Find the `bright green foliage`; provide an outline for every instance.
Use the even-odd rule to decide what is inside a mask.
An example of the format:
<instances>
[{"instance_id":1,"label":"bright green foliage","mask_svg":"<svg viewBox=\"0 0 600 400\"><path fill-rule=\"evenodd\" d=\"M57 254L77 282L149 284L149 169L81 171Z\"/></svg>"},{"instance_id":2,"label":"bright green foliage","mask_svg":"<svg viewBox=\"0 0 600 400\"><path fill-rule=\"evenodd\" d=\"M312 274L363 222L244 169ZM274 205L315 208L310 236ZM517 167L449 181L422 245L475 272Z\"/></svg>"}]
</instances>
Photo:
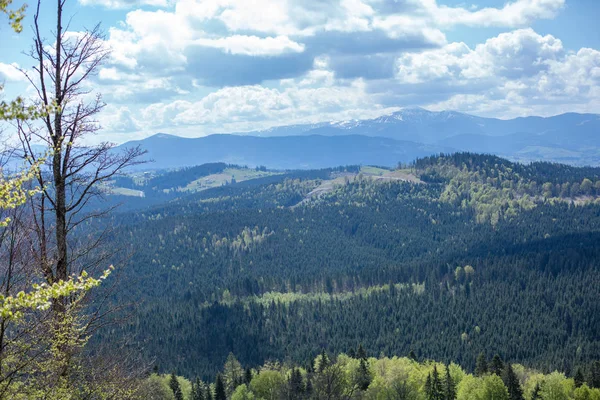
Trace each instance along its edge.
<instances>
[{"instance_id":1,"label":"bright green foliage","mask_svg":"<svg viewBox=\"0 0 600 400\"><path fill-rule=\"evenodd\" d=\"M496 375L486 375L482 377L474 377L468 374L458 386L457 399L460 400L508 400L509 398L507 389L501 379L501 378Z\"/></svg>"},{"instance_id":2,"label":"bright green foliage","mask_svg":"<svg viewBox=\"0 0 600 400\"><path fill-rule=\"evenodd\" d=\"M341 353L334 362L330 360L319 372L308 372L290 364L267 363L253 376L250 385L243 383L237 386L230 396L226 395L222 375L217 375L214 391L215 399L246 400L298 400L347 399L450 400L531 400L600 400L600 390L591 388L585 384L576 389L572 380L557 372L545 375L517 364L513 365L506 363L502 374L507 384L498 375L487 373L480 377L468 374L457 364L445 365L428 361L419 363L406 357L386 357L366 359L372 374L372 381L365 391L361 390L355 382L354 378L362 360ZM210 397L196 394L203 391L204 384L198 380L192 385L186 380L180 377L153 374L142 383L139 393L150 393L153 387L157 395L141 398L155 400L176 400L173 382L179 382L184 400L204 400ZM523 396L519 380L523 380L523 387L532 388L527 396ZM315 364L319 364L320 355L315 359ZM515 381L517 386L511 387Z\"/></svg>"},{"instance_id":3,"label":"bright green foliage","mask_svg":"<svg viewBox=\"0 0 600 400\"><path fill-rule=\"evenodd\" d=\"M253 378L250 386L256 397L268 400L276 400L280 394L284 392L286 381L284 376L279 370L275 369L276 367L269 366L260 370L260 373Z\"/></svg>"},{"instance_id":4,"label":"bright green foliage","mask_svg":"<svg viewBox=\"0 0 600 400\"><path fill-rule=\"evenodd\" d=\"M32 285L33 290L30 293L20 292L15 296L6 296L0 295L0 314L3 319L21 320L27 311L46 310L52 305L52 301L63 297L70 296L78 292L85 292L101 284L110 274L113 269L112 265L110 269L106 270L99 279L89 277L84 270L80 276L72 278L65 282L61 281L50 285L46 283Z\"/></svg>"},{"instance_id":5,"label":"bright green foliage","mask_svg":"<svg viewBox=\"0 0 600 400\"><path fill-rule=\"evenodd\" d=\"M255 396L253 392L249 390L248 386L245 384L241 384L243 385L238 386L231 396L231 400L254 400Z\"/></svg>"},{"instance_id":6,"label":"bright green foliage","mask_svg":"<svg viewBox=\"0 0 600 400\"><path fill-rule=\"evenodd\" d=\"M153 400L175 400L174 395L167 382L164 378L156 374L152 374L152 375L142 382L138 389L137 394L138 398L142 399Z\"/></svg>"},{"instance_id":7,"label":"bright green foliage","mask_svg":"<svg viewBox=\"0 0 600 400\"><path fill-rule=\"evenodd\" d=\"M20 33L22 30L22 21L25 15L26 5L24 5L17 9L11 9L8 7L12 4L13 0L0 0L0 12L8 16L9 22L11 27L15 32Z\"/></svg>"},{"instance_id":8,"label":"bright green foliage","mask_svg":"<svg viewBox=\"0 0 600 400\"><path fill-rule=\"evenodd\" d=\"M233 392L237 386L243 383L244 371L241 365L234 355L231 352L228 356L224 366L223 377L225 388L226 393L230 396Z\"/></svg>"},{"instance_id":9,"label":"bright green foliage","mask_svg":"<svg viewBox=\"0 0 600 400\"><path fill-rule=\"evenodd\" d=\"M587 384L584 384L574 390L573 399L576 400L600 400L600 389L593 389L589 388Z\"/></svg>"},{"instance_id":10,"label":"bright green foliage","mask_svg":"<svg viewBox=\"0 0 600 400\"><path fill-rule=\"evenodd\" d=\"M545 378L540 390L540 397L544 400L566 400L570 398L570 393L572 393L574 389L574 384L572 380L568 380L563 373L553 372Z\"/></svg>"}]
</instances>

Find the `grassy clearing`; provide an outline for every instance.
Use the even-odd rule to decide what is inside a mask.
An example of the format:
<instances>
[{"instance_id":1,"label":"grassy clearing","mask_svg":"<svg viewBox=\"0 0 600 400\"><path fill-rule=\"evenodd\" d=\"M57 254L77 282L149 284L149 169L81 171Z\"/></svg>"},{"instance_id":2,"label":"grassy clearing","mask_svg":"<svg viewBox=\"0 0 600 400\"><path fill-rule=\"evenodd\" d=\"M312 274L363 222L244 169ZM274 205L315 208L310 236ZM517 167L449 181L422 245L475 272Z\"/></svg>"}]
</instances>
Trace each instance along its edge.
<instances>
[{"instance_id":1,"label":"grassy clearing","mask_svg":"<svg viewBox=\"0 0 600 400\"><path fill-rule=\"evenodd\" d=\"M119 195L135 197L144 197L144 194L145 195L143 191L125 188L117 187L111 187L110 190L112 194Z\"/></svg>"},{"instance_id":2,"label":"grassy clearing","mask_svg":"<svg viewBox=\"0 0 600 400\"><path fill-rule=\"evenodd\" d=\"M191 182L185 187L180 190L185 191L195 192L232 183L233 178L236 182L240 182L265 177L280 174L279 172L265 171L258 171L254 169L236 168L227 168L222 173L209 175L210 176L203 177Z\"/></svg>"}]
</instances>

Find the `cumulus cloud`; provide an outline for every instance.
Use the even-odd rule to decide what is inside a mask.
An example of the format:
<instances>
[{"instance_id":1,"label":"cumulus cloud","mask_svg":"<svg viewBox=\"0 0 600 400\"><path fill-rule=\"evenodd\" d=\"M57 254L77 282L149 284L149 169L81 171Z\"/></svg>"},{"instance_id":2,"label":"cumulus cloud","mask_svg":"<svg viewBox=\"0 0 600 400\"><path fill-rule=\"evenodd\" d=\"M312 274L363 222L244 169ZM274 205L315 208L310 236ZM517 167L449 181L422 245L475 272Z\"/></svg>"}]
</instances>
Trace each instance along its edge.
<instances>
[{"instance_id":1,"label":"cumulus cloud","mask_svg":"<svg viewBox=\"0 0 600 400\"><path fill-rule=\"evenodd\" d=\"M26 80L23 74L18 70L19 66L16 64L7 64L0 62L0 85L5 82L17 82Z\"/></svg>"},{"instance_id":2,"label":"cumulus cloud","mask_svg":"<svg viewBox=\"0 0 600 400\"><path fill-rule=\"evenodd\" d=\"M131 8L137 6L145 6L166 7L173 2L170 0L79 0L79 3L83 5L100 6L112 9L120 9Z\"/></svg>"},{"instance_id":3,"label":"cumulus cloud","mask_svg":"<svg viewBox=\"0 0 600 400\"><path fill-rule=\"evenodd\" d=\"M444 46L447 38L441 29L456 25L503 26L518 26L539 18L551 18L564 4L564 0L515 0L500 8L487 8L476 10L440 5L434 0L301 0L178 0L171 9L150 11L139 9L128 13L123 27L111 27L109 43L113 51L113 62L117 68L142 70L146 74L183 74L210 86L244 85L302 76L316 57L327 55L332 59L331 66L340 78L384 79L392 76L395 57L401 53ZM114 6L133 4L133 0L80 0ZM168 0L145 0L153 5L168 5Z\"/></svg>"},{"instance_id":4,"label":"cumulus cloud","mask_svg":"<svg viewBox=\"0 0 600 400\"><path fill-rule=\"evenodd\" d=\"M511 116L535 113L547 114L570 105L572 110L587 111L598 105L600 97L600 55L596 49L568 50L557 36L540 34L528 27L536 20L553 18L565 5L565 0L509 0L499 7L449 6L437 0L140 0L80 0L80 3L116 8L139 7L128 12L122 24L110 28L108 43L113 50L110 64L100 71L96 79L109 103L115 103L108 126L116 132L133 129L150 133L156 130L201 134L259 129L275 125L377 116L401 106L420 105L436 109L453 109L487 115ZM448 43L446 33L451 29L474 29L478 27L495 27L505 31L478 44Z\"/></svg>"},{"instance_id":5,"label":"cumulus cloud","mask_svg":"<svg viewBox=\"0 0 600 400\"><path fill-rule=\"evenodd\" d=\"M590 104L597 104L600 92L600 52L594 49L584 48L575 53L567 51L560 40L550 35L541 36L529 28L501 34L472 49L463 43L451 43L439 49L401 56L397 61L396 82L411 93L419 92L431 95L430 105L434 110L453 109L487 115L515 116L536 113L545 114L564 111L564 106L569 104L580 111L594 111ZM443 99L436 99L440 93L446 93Z\"/></svg>"},{"instance_id":6,"label":"cumulus cloud","mask_svg":"<svg viewBox=\"0 0 600 400\"><path fill-rule=\"evenodd\" d=\"M369 118L394 111L394 108L383 108L374 104L363 81L357 80L351 84L343 87L337 86L325 87L291 87L279 89L269 88L259 85L228 87L217 90L198 101L180 100L168 103L158 103L147 106L139 112L145 129L149 131L163 130L170 127L179 133L185 133L192 127L194 135L222 132L236 132L267 128L280 125L282 120L288 123L308 123L326 120L342 120L354 118Z\"/></svg>"}]
</instances>

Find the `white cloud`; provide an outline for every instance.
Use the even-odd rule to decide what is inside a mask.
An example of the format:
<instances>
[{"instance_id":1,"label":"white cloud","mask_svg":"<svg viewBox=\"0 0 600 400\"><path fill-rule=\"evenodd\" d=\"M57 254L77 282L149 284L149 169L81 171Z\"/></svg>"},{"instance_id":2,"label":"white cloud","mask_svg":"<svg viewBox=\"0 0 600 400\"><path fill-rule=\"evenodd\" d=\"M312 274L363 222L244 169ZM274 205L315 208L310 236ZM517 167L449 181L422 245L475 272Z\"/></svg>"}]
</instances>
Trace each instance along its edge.
<instances>
[{"instance_id":1,"label":"white cloud","mask_svg":"<svg viewBox=\"0 0 600 400\"><path fill-rule=\"evenodd\" d=\"M195 102L182 100L169 103L157 103L144 108L140 113L140 120L144 121L145 128L149 131L163 130L167 127L174 127L175 131L181 133L193 126L194 135L222 132L231 132L261 129L288 123L307 123L328 120L338 120L375 117L394 110L374 105L371 97L366 91L366 84L361 80L357 80L350 85L346 86L315 87L274 89L258 85L231 87L220 89Z\"/></svg>"},{"instance_id":2,"label":"white cloud","mask_svg":"<svg viewBox=\"0 0 600 400\"><path fill-rule=\"evenodd\" d=\"M453 26L457 25L478 26L515 27L524 26L538 19L547 19L552 18L565 6L565 0L518 0L506 3L503 8L495 8L489 7L477 10L468 10L462 7L458 7L438 6L436 0L418 0L424 10L426 10L437 25L442 26Z\"/></svg>"},{"instance_id":3,"label":"white cloud","mask_svg":"<svg viewBox=\"0 0 600 400\"><path fill-rule=\"evenodd\" d=\"M600 50L584 48L575 53L566 51L559 40L549 35L541 36L527 29L499 35L471 50L466 45L454 43L442 49L402 58L398 70L398 79L414 88L425 87L425 91L439 91L446 86L449 92L448 98L428 105L435 110L451 109L486 115L510 117L535 114L547 115L566 111L596 112L600 99ZM435 77L435 84L430 83Z\"/></svg>"},{"instance_id":4,"label":"white cloud","mask_svg":"<svg viewBox=\"0 0 600 400\"><path fill-rule=\"evenodd\" d=\"M0 62L0 84L4 83L4 81L11 82L22 82L27 81L23 74L19 71L19 67L16 63L11 64L7 64Z\"/></svg>"},{"instance_id":5,"label":"white cloud","mask_svg":"<svg viewBox=\"0 0 600 400\"><path fill-rule=\"evenodd\" d=\"M503 77L516 78L535 75L544 70L548 69L549 63L564 57L565 51L560 40L550 35L542 36L528 28L501 34L471 49L465 43L455 43L449 44L439 49L404 55L397 60L397 78L401 81L407 83L421 83L439 79L445 79L455 84L466 84L475 79L491 79L496 80Z\"/></svg>"},{"instance_id":6,"label":"white cloud","mask_svg":"<svg viewBox=\"0 0 600 400\"><path fill-rule=\"evenodd\" d=\"M508 0L499 7L447 6L436 0L179 0L79 0L83 4L92 4L115 8L149 5L167 8L157 10L137 9L130 11L121 25L110 29L108 43L113 50L111 63L101 70L97 79L108 102L117 103L106 126L116 132L132 129L150 134L158 130L191 135L260 129L275 125L377 116L395 107L407 105L422 105L437 109L454 109L488 115L513 116L536 112L545 114L569 105L575 110L585 111L600 103L600 53L592 48L570 52L556 36L539 34L529 27L536 20L553 18L565 5L565 0ZM464 27L495 27L512 29L475 46L447 42L446 33L449 29L472 29Z\"/></svg>"},{"instance_id":7,"label":"white cloud","mask_svg":"<svg viewBox=\"0 0 600 400\"><path fill-rule=\"evenodd\" d=\"M137 6L146 6L165 7L169 6L173 2L170 0L79 0L80 4L88 6L100 6L112 9L120 9L131 8Z\"/></svg>"},{"instance_id":8,"label":"white cloud","mask_svg":"<svg viewBox=\"0 0 600 400\"><path fill-rule=\"evenodd\" d=\"M288 53L298 53L304 51L305 46L291 40L285 36L270 37L262 38L256 36L235 35L227 37L214 39L201 38L194 41L193 43L198 45L220 49L228 53L233 54L268 56L278 55Z\"/></svg>"}]
</instances>

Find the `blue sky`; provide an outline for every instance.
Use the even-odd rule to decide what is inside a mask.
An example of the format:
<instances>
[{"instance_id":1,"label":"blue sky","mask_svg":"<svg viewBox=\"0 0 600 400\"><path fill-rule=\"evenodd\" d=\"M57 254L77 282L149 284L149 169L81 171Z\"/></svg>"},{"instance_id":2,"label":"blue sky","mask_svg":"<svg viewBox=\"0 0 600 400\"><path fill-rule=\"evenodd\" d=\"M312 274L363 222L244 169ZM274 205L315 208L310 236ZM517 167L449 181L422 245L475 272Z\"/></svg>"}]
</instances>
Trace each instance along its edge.
<instances>
[{"instance_id":1,"label":"blue sky","mask_svg":"<svg viewBox=\"0 0 600 400\"><path fill-rule=\"evenodd\" d=\"M107 105L99 119L104 127L97 139L121 142L161 132L190 136L261 129L277 125L374 117L413 105L435 110L449 109L485 116L505 118L529 115L552 115L564 112L600 112L600 33L596 19L600 12L600 0L157 0L68 0L67 15L73 16L70 29L76 32L101 22L113 55L89 84L89 89L101 93ZM34 94L13 66L28 67L30 62L24 54L31 42L30 20L25 21L26 30L17 36L4 24L0 29L0 81L4 82L7 99L19 93ZM53 0L43 0L42 26L50 32L53 25Z\"/></svg>"}]
</instances>

